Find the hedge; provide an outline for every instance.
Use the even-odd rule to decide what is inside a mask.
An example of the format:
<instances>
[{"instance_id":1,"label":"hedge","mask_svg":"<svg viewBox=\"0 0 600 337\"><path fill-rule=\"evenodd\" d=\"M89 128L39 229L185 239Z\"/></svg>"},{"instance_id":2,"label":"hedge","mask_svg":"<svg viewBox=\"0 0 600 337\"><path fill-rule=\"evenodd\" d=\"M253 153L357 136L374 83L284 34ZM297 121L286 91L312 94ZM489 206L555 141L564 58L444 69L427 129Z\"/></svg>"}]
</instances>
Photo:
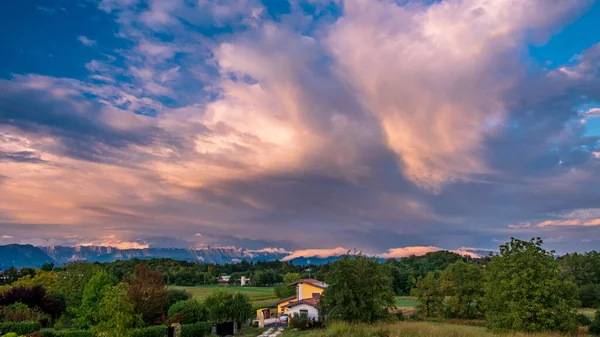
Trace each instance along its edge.
<instances>
[{"instance_id":1,"label":"hedge","mask_svg":"<svg viewBox=\"0 0 600 337\"><path fill-rule=\"evenodd\" d=\"M144 328L140 328L132 330L132 332L131 337L163 337L166 335L167 327L163 325L159 325L157 326L152 326Z\"/></svg>"},{"instance_id":2,"label":"hedge","mask_svg":"<svg viewBox=\"0 0 600 337\"><path fill-rule=\"evenodd\" d=\"M63 330L47 329L43 329L39 331L45 336L43 337L92 337L94 336L92 331L86 330Z\"/></svg>"},{"instance_id":3,"label":"hedge","mask_svg":"<svg viewBox=\"0 0 600 337\"><path fill-rule=\"evenodd\" d=\"M41 326L40 323L33 321L25 321L23 322L8 322L0 323L0 335L6 334L10 332L14 332L18 335L24 335L32 333L36 331L40 330Z\"/></svg>"},{"instance_id":4,"label":"hedge","mask_svg":"<svg viewBox=\"0 0 600 337\"><path fill-rule=\"evenodd\" d=\"M202 337L210 335L212 328L212 322L198 322L200 323L188 324L182 324L182 337Z\"/></svg>"}]
</instances>

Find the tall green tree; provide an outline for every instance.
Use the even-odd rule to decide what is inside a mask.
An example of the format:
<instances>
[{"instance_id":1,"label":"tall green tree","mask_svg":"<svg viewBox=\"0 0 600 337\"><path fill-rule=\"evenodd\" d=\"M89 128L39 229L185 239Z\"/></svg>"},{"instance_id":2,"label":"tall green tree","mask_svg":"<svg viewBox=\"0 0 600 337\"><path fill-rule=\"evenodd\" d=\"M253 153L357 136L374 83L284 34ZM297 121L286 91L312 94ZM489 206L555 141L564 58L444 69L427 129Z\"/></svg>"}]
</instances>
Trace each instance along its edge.
<instances>
[{"instance_id":1,"label":"tall green tree","mask_svg":"<svg viewBox=\"0 0 600 337\"><path fill-rule=\"evenodd\" d=\"M372 323L388 316L388 309L394 307L394 295L391 283L391 279L385 267L374 258L369 258L359 253L354 255L347 254L341 259L331 264L327 279L328 286L321 297L320 305L322 312L326 313L328 319L352 322L365 322Z\"/></svg>"},{"instance_id":2,"label":"tall green tree","mask_svg":"<svg viewBox=\"0 0 600 337\"><path fill-rule=\"evenodd\" d=\"M73 262L57 273L57 277L56 292L62 295L66 301L68 314L72 317L77 317L77 311L81 305L85 286L91 278L100 268L97 264L82 262Z\"/></svg>"},{"instance_id":3,"label":"tall green tree","mask_svg":"<svg viewBox=\"0 0 600 337\"><path fill-rule=\"evenodd\" d=\"M101 300L111 289L115 279L105 269L99 269L92 277L85 286L82 298L82 303L77 312L78 316L74 321L74 326L81 329L87 329L98 323L97 315Z\"/></svg>"},{"instance_id":4,"label":"tall green tree","mask_svg":"<svg viewBox=\"0 0 600 337\"><path fill-rule=\"evenodd\" d=\"M419 277L416 283L416 287L412 291L412 295L418 298L419 302L417 309L420 314L429 317L434 317L440 315L443 310L443 305L444 297L440 282L435 276L435 272L430 272L424 277Z\"/></svg>"},{"instance_id":5,"label":"tall green tree","mask_svg":"<svg viewBox=\"0 0 600 337\"><path fill-rule=\"evenodd\" d=\"M500 252L492 257L487 269L488 277L485 296L486 316L490 329L497 331L511 331L534 332L552 331L569 332L576 328L575 293L575 286L561 274L553 251L547 251L542 248L543 241L539 238L528 241L524 241L512 238L510 242L500 246Z\"/></svg>"},{"instance_id":6,"label":"tall green tree","mask_svg":"<svg viewBox=\"0 0 600 337\"><path fill-rule=\"evenodd\" d=\"M470 319L478 317L482 314L482 306L484 291L484 279L483 268L477 265L464 262L461 260L451 265L442 272L440 280L441 289L446 298L446 305L448 313L454 318Z\"/></svg>"},{"instance_id":7,"label":"tall green tree","mask_svg":"<svg viewBox=\"0 0 600 337\"><path fill-rule=\"evenodd\" d=\"M131 329L141 325L142 321L141 315L135 312L133 304L129 301L128 294L129 285L126 283L119 283L114 287L104 296L100 302L99 309L97 315L98 324L94 328L95 336L112 337L131 337Z\"/></svg>"},{"instance_id":8,"label":"tall green tree","mask_svg":"<svg viewBox=\"0 0 600 337\"><path fill-rule=\"evenodd\" d=\"M295 295L296 291L296 287L287 285L301 279L301 273L288 273L284 275L282 284L275 287L274 289L275 295L279 298L287 298Z\"/></svg>"}]
</instances>

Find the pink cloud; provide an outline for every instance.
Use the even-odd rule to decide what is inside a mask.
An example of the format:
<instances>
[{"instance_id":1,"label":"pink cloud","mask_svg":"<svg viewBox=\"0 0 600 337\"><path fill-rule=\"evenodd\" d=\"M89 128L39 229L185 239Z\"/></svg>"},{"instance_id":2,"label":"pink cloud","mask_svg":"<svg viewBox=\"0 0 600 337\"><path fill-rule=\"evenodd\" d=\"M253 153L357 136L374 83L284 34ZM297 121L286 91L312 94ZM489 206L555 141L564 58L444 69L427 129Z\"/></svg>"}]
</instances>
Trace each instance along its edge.
<instances>
[{"instance_id":1,"label":"pink cloud","mask_svg":"<svg viewBox=\"0 0 600 337\"><path fill-rule=\"evenodd\" d=\"M320 258L327 258L327 257L343 255L348 253L349 249L339 247L331 249L313 249L297 250L282 259L284 261L293 260L291 259L302 257L309 258L313 257Z\"/></svg>"},{"instance_id":2,"label":"pink cloud","mask_svg":"<svg viewBox=\"0 0 600 337\"><path fill-rule=\"evenodd\" d=\"M438 247L430 246L411 246L407 247L399 248L394 248L390 249L385 253L381 254L380 257L387 258L399 258L411 256L413 255L418 256L424 255L428 253L440 251L444 249ZM449 250L452 252L462 255L467 255L471 257L476 258L480 257L477 253L472 252L473 248L460 248L455 250Z\"/></svg>"},{"instance_id":3,"label":"pink cloud","mask_svg":"<svg viewBox=\"0 0 600 337\"><path fill-rule=\"evenodd\" d=\"M344 3L345 14L334 26L327 42L337 64L338 72L355 91L365 108L378 120L385 135L387 144L396 154L406 176L420 187L438 192L443 184L458 180L469 180L473 174L493 174L483 160L483 146L486 136L493 135L496 126L501 125L505 111L503 97L513 84L513 78L522 71L518 61L519 54L513 51L530 36L547 37L550 27L585 5L578 1L549 2L541 0L531 1L525 6L519 1L447 1L425 6L401 6L392 1L371 1L349 0Z\"/></svg>"}]
</instances>

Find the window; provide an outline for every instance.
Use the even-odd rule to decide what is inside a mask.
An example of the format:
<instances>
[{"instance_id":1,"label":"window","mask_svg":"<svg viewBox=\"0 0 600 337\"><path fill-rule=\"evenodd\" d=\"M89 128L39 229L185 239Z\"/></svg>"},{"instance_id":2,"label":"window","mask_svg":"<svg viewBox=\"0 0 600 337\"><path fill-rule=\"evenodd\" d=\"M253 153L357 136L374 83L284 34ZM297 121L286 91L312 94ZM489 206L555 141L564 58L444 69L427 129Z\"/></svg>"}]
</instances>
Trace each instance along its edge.
<instances>
[{"instance_id":1,"label":"window","mask_svg":"<svg viewBox=\"0 0 600 337\"><path fill-rule=\"evenodd\" d=\"M308 310L299 310L300 314L300 315L304 314L308 315Z\"/></svg>"},{"instance_id":2,"label":"window","mask_svg":"<svg viewBox=\"0 0 600 337\"><path fill-rule=\"evenodd\" d=\"M312 297L315 298L320 298L320 293L312 293Z\"/></svg>"}]
</instances>

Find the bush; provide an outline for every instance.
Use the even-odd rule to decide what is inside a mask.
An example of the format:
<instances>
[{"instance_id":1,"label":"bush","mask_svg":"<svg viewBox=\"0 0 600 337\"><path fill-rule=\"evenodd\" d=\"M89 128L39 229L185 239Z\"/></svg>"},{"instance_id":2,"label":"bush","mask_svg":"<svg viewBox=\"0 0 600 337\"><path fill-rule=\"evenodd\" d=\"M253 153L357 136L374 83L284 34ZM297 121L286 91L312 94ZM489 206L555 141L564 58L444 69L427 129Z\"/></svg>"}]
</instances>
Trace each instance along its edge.
<instances>
[{"instance_id":1,"label":"bush","mask_svg":"<svg viewBox=\"0 0 600 337\"><path fill-rule=\"evenodd\" d=\"M37 310L33 310L23 303L18 302L6 306L2 309L1 316L3 321L10 322L36 321L40 318L40 314Z\"/></svg>"},{"instance_id":2,"label":"bush","mask_svg":"<svg viewBox=\"0 0 600 337\"><path fill-rule=\"evenodd\" d=\"M51 329L47 328L49 329L41 329L40 332L44 337L58 337L57 331L55 329Z\"/></svg>"},{"instance_id":3,"label":"bush","mask_svg":"<svg viewBox=\"0 0 600 337\"><path fill-rule=\"evenodd\" d=\"M18 335L24 335L32 333L36 331L40 330L41 326L38 322L30 321L24 322L8 322L0 323L0 333L14 332Z\"/></svg>"},{"instance_id":4,"label":"bush","mask_svg":"<svg viewBox=\"0 0 600 337\"><path fill-rule=\"evenodd\" d=\"M580 287L577 292L577 297L580 302L581 307L588 308L596 308L600 306L600 284L589 284Z\"/></svg>"},{"instance_id":5,"label":"bush","mask_svg":"<svg viewBox=\"0 0 600 337\"><path fill-rule=\"evenodd\" d=\"M37 332L34 332L30 334L25 335L25 337L44 337L39 331L35 331Z\"/></svg>"},{"instance_id":6,"label":"bush","mask_svg":"<svg viewBox=\"0 0 600 337\"><path fill-rule=\"evenodd\" d=\"M202 337L210 335L212 328L212 322L200 322L193 324L186 324L182 325L182 337Z\"/></svg>"},{"instance_id":7,"label":"bush","mask_svg":"<svg viewBox=\"0 0 600 337\"><path fill-rule=\"evenodd\" d=\"M84 330L63 330L47 329L43 329L39 331L43 337L93 337L93 333L92 331Z\"/></svg>"},{"instance_id":8,"label":"bush","mask_svg":"<svg viewBox=\"0 0 600 337\"><path fill-rule=\"evenodd\" d=\"M181 301L186 301L191 299L192 298L191 294L187 291L186 290L172 289L168 289L167 300L167 308L169 308L174 304Z\"/></svg>"},{"instance_id":9,"label":"bush","mask_svg":"<svg viewBox=\"0 0 600 337\"><path fill-rule=\"evenodd\" d=\"M132 330L131 337L164 337L166 334L167 327L163 325L160 325L156 326L151 326L149 327L136 329Z\"/></svg>"},{"instance_id":10,"label":"bush","mask_svg":"<svg viewBox=\"0 0 600 337\"><path fill-rule=\"evenodd\" d=\"M404 313L400 310L399 310L394 313L394 316L397 320L401 321L405 320Z\"/></svg>"},{"instance_id":11,"label":"bush","mask_svg":"<svg viewBox=\"0 0 600 337\"><path fill-rule=\"evenodd\" d=\"M590 333L596 335L600 336L600 309L596 311L596 313L594 319L591 324L589 330Z\"/></svg>"},{"instance_id":12,"label":"bush","mask_svg":"<svg viewBox=\"0 0 600 337\"><path fill-rule=\"evenodd\" d=\"M299 315L298 313L294 313L291 318L290 321L290 326L295 329L304 329L308 328L309 324L309 319L307 314L306 313L302 313Z\"/></svg>"},{"instance_id":13,"label":"bush","mask_svg":"<svg viewBox=\"0 0 600 337\"><path fill-rule=\"evenodd\" d=\"M587 326L591 325L592 321L587 315L580 313L578 313L576 317L577 324L580 326Z\"/></svg>"},{"instance_id":14,"label":"bush","mask_svg":"<svg viewBox=\"0 0 600 337\"><path fill-rule=\"evenodd\" d=\"M205 321L208 319L208 311L206 307L200 302L196 300L187 300L185 301L181 301L174 304L169 308L168 313L169 317L172 318L179 313L183 314L183 324L190 324Z\"/></svg>"},{"instance_id":15,"label":"bush","mask_svg":"<svg viewBox=\"0 0 600 337\"><path fill-rule=\"evenodd\" d=\"M18 337L18 335L17 334L13 332L10 332L6 334L2 337Z\"/></svg>"}]
</instances>

